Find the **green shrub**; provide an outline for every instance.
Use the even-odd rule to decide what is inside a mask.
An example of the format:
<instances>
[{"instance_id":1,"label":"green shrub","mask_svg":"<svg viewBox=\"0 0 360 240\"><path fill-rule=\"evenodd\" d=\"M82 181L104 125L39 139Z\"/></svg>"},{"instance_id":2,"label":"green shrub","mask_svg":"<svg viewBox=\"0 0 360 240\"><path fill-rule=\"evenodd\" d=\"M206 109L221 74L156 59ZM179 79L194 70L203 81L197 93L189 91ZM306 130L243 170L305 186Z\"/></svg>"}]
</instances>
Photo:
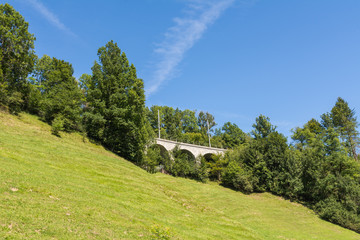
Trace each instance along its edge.
<instances>
[{"instance_id":1,"label":"green shrub","mask_svg":"<svg viewBox=\"0 0 360 240\"><path fill-rule=\"evenodd\" d=\"M168 240L172 239L172 234L170 228L165 228L159 225L153 225L150 230L151 234L151 239L154 240Z\"/></svg>"},{"instance_id":2,"label":"green shrub","mask_svg":"<svg viewBox=\"0 0 360 240\"><path fill-rule=\"evenodd\" d=\"M60 115L61 116L57 116L52 122L52 126L51 130L52 134L54 134L56 136L60 137L60 136L59 132L64 130L64 120L62 116Z\"/></svg>"},{"instance_id":3,"label":"green shrub","mask_svg":"<svg viewBox=\"0 0 360 240\"><path fill-rule=\"evenodd\" d=\"M28 90L27 101L27 105L26 107L28 112L34 114L40 115L40 109L42 97L41 93L37 86L38 85L28 84Z\"/></svg>"},{"instance_id":4,"label":"green shrub","mask_svg":"<svg viewBox=\"0 0 360 240\"><path fill-rule=\"evenodd\" d=\"M194 170L192 178L193 178L201 182L207 182L209 178L208 177L208 171L206 165L206 161L204 157L203 156L199 156L195 161Z\"/></svg>"},{"instance_id":5,"label":"green shrub","mask_svg":"<svg viewBox=\"0 0 360 240\"><path fill-rule=\"evenodd\" d=\"M319 216L325 220L329 221L333 223L338 224L349 229L353 230L357 232L360 232L360 220L359 215L350 211L349 211L345 208L343 204L337 201L333 198L328 198L328 199L321 201L315 205L315 209Z\"/></svg>"},{"instance_id":6,"label":"green shrub","mask_svg":"<svg viewBox=\"0 0 360 240\"><path fill-rule=\"evenodd\" d=\"M241 191L246 193L250 193L254 191L254 184L258 183L257 182L257 179L250 173L241 168L237 162L233 161L231 161L227 167L225 169L222 174L222 185L234 188Z\"/></svg>"},{"instance_id":7,"label":"green shrub","mask_svg":"<svg viewBox=\"0 0 360 240\"><path fill-rule=\"evenodd\" d=\"M151 173L155 173L158 166L160 165L161 161L160 149L155 147L150 147L149 149L148 147L146 154L144 158L143 167L144 168L149 172Z\"/></svg>"},{"instance_id":8,"label":"green shrub","mask_svg":"<svg viewBox=\"0 0 360 240\"><path fill-rule=\"evenodd\" d=\"M22 94L19 92L13 92L10 96L7 101L9 107L10 113L17 115L21 110L22 105L23 103Z\"/></svg>"}]
</instances>

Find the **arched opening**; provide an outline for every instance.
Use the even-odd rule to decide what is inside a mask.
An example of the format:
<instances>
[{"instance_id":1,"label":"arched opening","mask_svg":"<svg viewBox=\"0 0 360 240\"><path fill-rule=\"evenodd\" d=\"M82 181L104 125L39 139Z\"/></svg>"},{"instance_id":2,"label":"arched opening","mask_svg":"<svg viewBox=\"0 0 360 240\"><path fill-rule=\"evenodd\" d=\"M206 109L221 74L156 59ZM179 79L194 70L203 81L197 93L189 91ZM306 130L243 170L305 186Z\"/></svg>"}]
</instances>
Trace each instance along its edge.
<instances>
[{"instance_id":1,"label":"arched opening","mask_svg":"<svg viewBox=\"0 0 360 240\"><path fill-rule=\"evenodd\" d=\"M170 155L167 149L162 145L158 144L155 144L150 147L154 149L159 149L160 156L163 158L167 158L170 159Z\"/></svg>"},{"instance_id":2,"label":"arched opening","mask_svg":"<svg viewBox=\"0 0 360 240\"><path fill-rule=\"evenodd\" d=\"M205 161L208 162L214 162L215 160L216 155L212 153L208 153L204 155Z\"/></svg>"},{"instance_id":3,"label":"arched opening","mask_svg":"<svg viewBox=\"0 0 360 240\"><path fill-rule=\"evenodd\" d=\"M161 172L166 173L168 168L170 168L171 164L171 157L169 153L164 146L163 146L159 144L154 144L147 149L146 160L146 168L147 168L149 172Z\"/></svg>"},{"instance_id":4,"label":"arched opening","mask_svg":"<svg viewBox=\"0 0 360 240\"><path fill-rule=\"evenodd\" d=\"M178 146L177 144L171 151L171 155L173 158L173 160L177 158L180 158L187 161L195 161L195 157L193 153L190 151L189 150L180 148L179 144Z\"/></svg>"},{"instance_id":5,"label":"arched opening","mask_svg":"<svg viewBox=\"0 0 360 240\"><path fill-rule=\"evenodd\" d=\"M195 156L188 150L184 149L180 149L181 154L186 156L186 160L191 161L195 161Z\"/></svg>"},{"instance_id":6,"label":"arched opening","mask_svg":"<svg viewBox=\"0 0 360 240\"><path fill-rule=\"evenodd\" d=\"M195 170L196 164L196 160L194 154L188 150L184 149L180 149L177 145L172 151L173 162L171 170L171 172L174 176L189 177L193 176Z\"/></svg>"}]
</instances>

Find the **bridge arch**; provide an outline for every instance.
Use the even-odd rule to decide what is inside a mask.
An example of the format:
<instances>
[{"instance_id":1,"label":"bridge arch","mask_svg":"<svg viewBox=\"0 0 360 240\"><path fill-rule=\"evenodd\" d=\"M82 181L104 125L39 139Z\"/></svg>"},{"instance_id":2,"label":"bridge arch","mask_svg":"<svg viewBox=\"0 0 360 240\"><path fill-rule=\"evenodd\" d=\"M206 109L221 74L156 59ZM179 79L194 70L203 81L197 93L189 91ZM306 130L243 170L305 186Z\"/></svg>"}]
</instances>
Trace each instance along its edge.
<instances>
[{"instance_id":1,"label":"bridge arch","mask_svg":"<svg viewBox=\"0 0 360 240\"><path fill-rule=\"evenodd\" d=\"M224 154L226 150L226 149L208 147L185 143L158 138L155 139L155 144L160 145L168 151L172 151L173 149L177 147L181 150L185 150L192 154L193 157L194 155L194 159L199 156L206 156L204 155L210 156L216 154Z\"/></svg>"},{"instance_id":2,"label":"bridge arch","mask_svg":"<svg viewBox=\"0 0 360 240\"><path fill-rule=\"evenodd\" d=\"M191 161L195 161L196 157L192 152L186 149L179 149L182 154L186 154L188 157L187 161L188 160Z\"/></svg>"},{"instance_id":3,"label":"bridge arch","mask_svg":"<svg viewBox=\"0 0 360 240\"><path fill-rule=\"evenodd\" d=\"M160 154L162 158L167 159L171 159L171 157L169 153L169 150L164 147L163 145L155 143L155 144L150 147L153 148L159 148L160 150Z\"/></svg>"},{"instance_id":4,"label":"bridge arch","mask_svg":"<svg viewBox=\"0 0 360 240\"><path fill-rule=\"evenodd\" d=\"M207 153L203 156L207 162L210 162L214 160L215 154L213 153Z\"/></svg>"}]
</instances>

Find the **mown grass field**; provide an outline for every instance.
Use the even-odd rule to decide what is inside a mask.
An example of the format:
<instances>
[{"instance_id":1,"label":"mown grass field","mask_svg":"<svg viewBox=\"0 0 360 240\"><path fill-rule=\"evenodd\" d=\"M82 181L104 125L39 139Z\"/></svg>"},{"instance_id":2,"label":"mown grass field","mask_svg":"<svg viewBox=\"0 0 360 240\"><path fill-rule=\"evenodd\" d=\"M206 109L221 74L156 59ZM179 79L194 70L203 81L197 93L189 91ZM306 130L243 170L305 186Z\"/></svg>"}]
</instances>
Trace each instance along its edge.
<instances>
[{"instance_id":1,"label":"mown grass field","mask_svg":"<svg viewBox=\"0 0 360 240\"><path fill-rule=\"evenodd\" d=\"M79 134L69 134L61 133L61 138L51 135L49 126L30 115L22 114L18 117L0 112L0 239L158 239L160 235L171 236L171 239L339 239L360 239L360 235L348 230L319 219L312 211L298 204L267 193L247 195L224 188L213 183L205 184L194 181L161 174L150 174L127 161L82 138Z\"/></svg>"}]
</instances>

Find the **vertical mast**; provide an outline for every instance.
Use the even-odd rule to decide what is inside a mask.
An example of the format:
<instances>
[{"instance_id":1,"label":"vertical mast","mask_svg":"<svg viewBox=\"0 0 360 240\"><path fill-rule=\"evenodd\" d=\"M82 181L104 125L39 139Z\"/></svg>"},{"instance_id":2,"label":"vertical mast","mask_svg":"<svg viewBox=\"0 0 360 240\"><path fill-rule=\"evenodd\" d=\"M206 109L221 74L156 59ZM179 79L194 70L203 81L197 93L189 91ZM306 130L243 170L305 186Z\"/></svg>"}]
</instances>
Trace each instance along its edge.
<instances>
[{"instance_id":1,"label":"vertical mast","mask_svg":"<svg viewBox=\"0 0 360 240\"><path fill-rule=\"evenodd\" d=\"M158 111L158 138L160 138L160 117L159 108Z\"/></svg>"},{"instance_id":2,"label":"vertical mast","mask_svg":"<svg viewBox=\"0 0 360 240\"><path fill-rule=\"evenodd\" d=\"M208 133L209 143L209 147L211 147L210 136L209 125L209 121L207 120Z\"/></svg>"}]
</instances>

